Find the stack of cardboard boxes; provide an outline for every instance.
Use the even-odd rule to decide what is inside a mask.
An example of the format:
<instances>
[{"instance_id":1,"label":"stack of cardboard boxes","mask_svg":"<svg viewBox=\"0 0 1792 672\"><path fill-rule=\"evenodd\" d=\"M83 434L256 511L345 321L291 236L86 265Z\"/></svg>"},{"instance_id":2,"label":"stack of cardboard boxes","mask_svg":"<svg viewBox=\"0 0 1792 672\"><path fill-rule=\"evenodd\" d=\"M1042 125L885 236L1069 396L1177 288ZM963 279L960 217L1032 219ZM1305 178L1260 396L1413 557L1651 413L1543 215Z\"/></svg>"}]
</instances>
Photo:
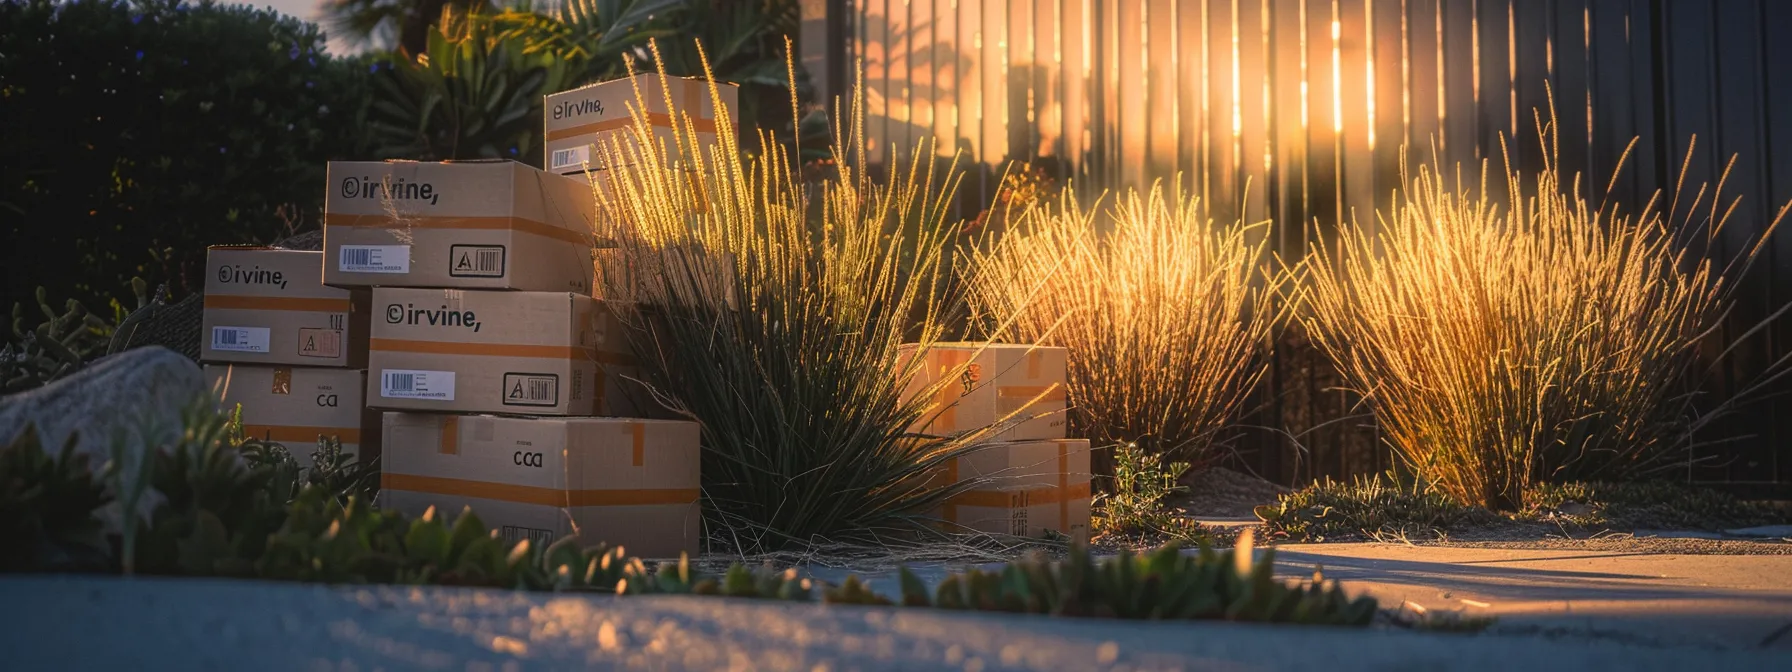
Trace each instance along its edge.
<instances>
[{"instance_id":1,"label":"stack of cardboard boxes","mask_svg":"<svg viewBox=\"0 0 1792 672\"><path fill-rule=\"evenodd\" d=\"M311 466L313 447L322 437L339 440L344 451L366 460L380 454L379 421L363 404L367 361L369 293L329 287L322 283L322 252L242 246L220 246L209 249L203 310L201 359L208 382L221 396L226 411L240 407L244 436L284 444L303 466Z\"/></svg>"},{"instance_id":2,"label":"stack of cardboard boxes","mask_svg":"<svg viewBox=\"0 0 1792 672\"><path fill-rule=\"evenodd\" d=\"M586 175L592 146L625 125L634 90L626 80L548 98L549 172L508 161L424 162L336 162L329 165L322 281L330 286L371 293L371 323L367 344L366 405L383 414L382 505L415 516L432 507L449 514L470 506L505 537L544 543L568 534L624 546L632 556L667 557L699 551L699 429L695 423L666 419L641 386L634 352L612 305L593 297L598 174ZM555 155L570 151L582 158L575 167ZM555 100L576 93L577 105Z\"/></svg>"},{"instance_id":3,"label":"stack of cardboard boxes","mask_svg":"<svg viewBox=\"0 0 1792 672\"><path fill-rule=\"evenodd\" d=\"M1062 348L1027 345L968 343L938 343L922 351L916 346L905 346L905 357L923 356L920 374L909 381L909 395L930 394L934 397L914 432L942 436L995 426L986 443L970 453L947 462L932 481L939 484L974 483L971 488L946 501L938 515L950 529L1038 538L1051 530L1082 544L1088 542L1092 500L1089 441L1066 438L1066 385L1068 353Z\"/></svg>"}]
</instances>

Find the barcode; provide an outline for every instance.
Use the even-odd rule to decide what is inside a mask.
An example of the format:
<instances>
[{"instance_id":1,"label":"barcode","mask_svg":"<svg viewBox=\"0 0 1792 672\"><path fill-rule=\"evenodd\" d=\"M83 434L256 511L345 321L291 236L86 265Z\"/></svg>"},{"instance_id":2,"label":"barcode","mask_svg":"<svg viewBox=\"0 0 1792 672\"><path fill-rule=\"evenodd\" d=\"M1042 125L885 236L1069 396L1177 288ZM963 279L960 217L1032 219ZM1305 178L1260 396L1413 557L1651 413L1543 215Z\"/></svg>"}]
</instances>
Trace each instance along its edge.
<instances>
[{"instance_id":1,"label":"barcode","mask_svg":"<svg viewBox=\"0 0 1792 672\"><path fill-rule=\"evenodd\" d=\"M505 273L505 248L501 246L452 245L450 249L450 275L458 277L502 277Z\"/></svg>"},{"instance_id":2,"label":"barcode","mask_svg":"<svg viewBox=\"0 0 1792 672\"><path fill-rule=\"evenodd\" d=\"M382 370L381 377L381 397L438 401L453 401L455 397L455 373L447 371L399 370Z\"/></svg>"},{"instance_id":3,"label":"barcode","mask_svg":"<svg viewBox=\"0 0 1792 672\"><path fill-rule=\"evenodd\" d=\"M373 265L372 250L364 249L345 249L341 250L341 260L340 262L342 266L368 266Z\"/></svg>"},{"instance_id":4,"label":"barcode","mask_svg":"<svg viewBox=\"0 0 1792 672\"><path fill-rule=\"evenodd\" d=\"M211 349L221 351L260 353L269 353L270 328L259 327L213 326L212 331Z\"/></svg>"},{"instance_id":5,"label":"barcode","mask_svg":"<svg viewBox=\"0 0 1792 672\"><path fill-rule=\"evenodd\" d=\"M555 169L583 163L580 148L570 148L572 149L555 150L552 154L551 166Z\"/></svg>"},{"instance_id":6,"label":"barcode","mask_svg":"<svg viewBox=\"0 0 1792 672\"><path fill-rule=\"evenodd\" d=\"M388 273L403 274L409 272L409 246L401 245L345 245L339 249L339 270L345 272L368 273Z\"/></svg>"},{"instance_id":7,"label":"barcode","mask_svg":"<svg viewBox=\"0 0 1792 672\"><path fill-rule=\"evenodd\" d=\"M504 404L509 405L542 406L553 406L558 404L558 376L551 374L506 373L504 377Z\"/></svg>"},{"instance_id":8,"label":"barcode","mask_svg":"<svg viewBox=\"0 0 1792 672\"><path fill-rule=\"evenodd\" d=\"M522 540L528 540L532 547L542 547L552 541L554 535L551 530L508 525L504 525L501 529L501 534L505 540L512 543Z\"/></svg>"},{"instance_id":9,"label":"barcode","mask_svg":"<svg viewBox=\"0 0 1792 672\"><path fill-rule=\"evenodd\" d=\"M415 390L415 374L407 373L388 373L386 386L390 391L401 392L410 392Z\"/></svg>"}]
</instances>

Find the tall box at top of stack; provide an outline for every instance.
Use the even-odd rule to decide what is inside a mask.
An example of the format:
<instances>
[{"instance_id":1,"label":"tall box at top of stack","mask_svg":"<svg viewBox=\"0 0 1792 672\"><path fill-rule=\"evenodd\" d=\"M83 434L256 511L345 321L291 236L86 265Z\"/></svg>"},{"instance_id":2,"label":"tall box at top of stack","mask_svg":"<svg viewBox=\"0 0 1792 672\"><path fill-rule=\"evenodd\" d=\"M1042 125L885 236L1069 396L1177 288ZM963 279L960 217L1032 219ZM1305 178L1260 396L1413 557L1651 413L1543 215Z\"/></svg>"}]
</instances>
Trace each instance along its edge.
<instances>
[{"instance_id":1,"label":"tall box at top of stack","mask_svg":"<svg viewBox=\"0 0 1792 672\"><path fill-rule=\"evenodd\" d=\"M341 287L415 287L591 293L593 232L597 223L596 198L588 181L558 176L513 161L389 162L330 162L326 200L324 284Z\"/></svg>"},{"instance_id":2,"label":"tall box at top of stack","mask_svg":"<svg viewBox=\"0 0 1792 672\"><path fill-rule=\"evenodd\" d=\"M504 292L380 287L372 292L375 317L372 333L367 398L369 407L399 410L570 416L608 415L639 416L645 393L629 384L636 362L622 327L608 305L584 295L566 292Z\"/></svg>"},{"instance_id":3,"label":"tall box at top of stack","mask_svg":"<svg viewBox=\"0 0 1792 672\"><path fill-rule=\"evenodd\" d=\"M714 97L708 79L642 74L546 96L544 108L545 164L550 172L568 175L619 167L606 164L607 157L632 162L628 148L619 156L611 157L612 143L632 144L634 123L631 107L644 113L654 137L669 156L677 152L673 125L688 120L695 133L695 146L685 148L710 165L710 148L717 144L718 133L736 134L738 125L738 86L715 82ZM718 97L728 120L725 126L715 104Z\"/></svg>"},{"instance_id":4,"label":"tall box at top of stack","mask_svg":"<svg viewBox=\"0 0 1792 672\"><path fill-rule=\"evenodd\" d=\"M694 422L614 418L527 418L386 412L383 425L386 441L395 447L382 462L381 506L418 516L434 506L440 514L457 514L466 506L474 507L483 522L511 540L526 539L541 545L575 532L587 546L600 542L623 546L628 554L641 557L676 557L681 553L697 554L700 535L699 426Z\"/></svg>"}]
</instances>

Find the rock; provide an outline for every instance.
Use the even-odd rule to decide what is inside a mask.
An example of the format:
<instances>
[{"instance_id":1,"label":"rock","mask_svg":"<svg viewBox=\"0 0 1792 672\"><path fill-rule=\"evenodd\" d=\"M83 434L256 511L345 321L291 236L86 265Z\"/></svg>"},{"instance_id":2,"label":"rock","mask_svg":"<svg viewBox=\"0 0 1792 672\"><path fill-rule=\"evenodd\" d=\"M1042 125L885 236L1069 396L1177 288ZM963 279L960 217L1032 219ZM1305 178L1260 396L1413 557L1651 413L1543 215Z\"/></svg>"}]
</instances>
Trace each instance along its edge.
<instances>
[{"instance_id":1,"label":"rock","mask_svg":"<svg viewBox=\"0 0 1792 672\"><path fill-rule=\"evenodd\" d=\"M46 450L60 450L74 433L78 449L89 455L89 463L96 470L111 460L113 440L124 440L130 459L141 455L146 447L170 444L183 434L182 411L207 392L200 366L180 354L164 347L150 346L103 357L72 374L40 388L0 398L0 445L8 444L30 424L35 424Z\"/></svg>"},{"instance_id":2,"label":"rock","mask_svg":"<svg viewBox=\"0 0 1792 672\"><path fill-rule=\"evenodd\" d=\"M1590 516L1598 512L1597 508L1590 505L1578 502L1570 501L1563 503L1556 508L1557 512L1563 515L1577 517L1583 517Z\"/></svg>"}]
</instances>

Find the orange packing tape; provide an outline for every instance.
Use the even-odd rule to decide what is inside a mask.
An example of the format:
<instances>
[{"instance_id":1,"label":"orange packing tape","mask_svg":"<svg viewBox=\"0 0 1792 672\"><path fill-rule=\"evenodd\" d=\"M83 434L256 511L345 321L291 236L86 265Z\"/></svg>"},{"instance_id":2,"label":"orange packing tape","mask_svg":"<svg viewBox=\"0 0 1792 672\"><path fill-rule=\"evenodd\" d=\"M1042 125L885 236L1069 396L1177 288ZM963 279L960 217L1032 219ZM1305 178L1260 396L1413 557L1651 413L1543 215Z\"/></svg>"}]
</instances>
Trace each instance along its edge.
<instances>
[{"instance_id":1,"label":"orange packing tape","mask_svg":"<svg viewBox=\"0 0 1792 672\"><path fill-rule=\"evenodd\" d=\"M699 489L607 489L571 490L417 475L382 473L382 489L459 496L544 506L627 506L692 504L698 501Z\"/></svg>"},{"instance_id":2,"label":"orange packing tape","mask_svg":"<svg viewBox=\"0 0 1792 672\"><path fill-rule=\"evenodd\" d=\"M632 466L640 467L644 465L645 423L630 423L630 428L632 443Z\"/></svg>"},{"instance_id":3,"label":"orange packing tape","mask_svg":"<svg viewBox=\"0 0 1792 672\"><path fill-rule=\"evenodd\" d=\"M1041 373L1042 367L1043 352L1039 350L1035 349L1029 351L1027 355L1027 379L1035 379L1039 377Z\"/></svg>"},{"instance_id":4,"label":"orange packing tape","mask_svg":"<svg viewBox=\"0 0 1792 672\"><path fill-rule=\"evenodd\" d=\"M438 453L448 455L458 455L458 418L454 416L444 416L443 424Z\"/></svg>"},{"instance_id":5,"label":"orange packing tape","mask_svg":"<svg viewBox=\"0 0 1792 672\"><path fill-rule=\"evenodd\" d=\"M551 346L466 343L388 339L370 339L369 349L373 351L452 355L516 357L584 361L593 360L596 356L593 348L588 346Z\"/></svg>"},{"instance_id":6,"label":"orange packing tape","mask_svg":"<svg viewBox=\"0 0 1792 672\"><path fill-rule=\"evenodd\" d=\"M541 236L589 246L594 244L591 234L518 217L500 217L409 216L396 220L386 215L368 215L335 213L326 215L326 226L399 229L480 230L507 230Z\"/></svg>"},{"instance_id":7,"label":"orange packing tape","mask_svg":"<svg viewBox=\"0 0 1792 672\"><path fill-rule=\"evenodd\" d=\"M551 131L546 134L546 141L553 141L585 135L594 134L631 127L634 122L632 117L622 117ZM673 116L663 113L653 112L646 115L649 126L665 128L672 128L674 124ZM698 118L694 117L690 119L693 127L699 132L715 133L717 127L715 119Z\"/></svg>"},{"instance_id":8,"label":"orange packing tape","mask_svg":"<svg viewBox=\"0 0 1792 672\"><path fill-rule=\"evenodd\" d=\"M947 461L947 472L946 485L949 487L957 483L959 479L958 458L954 458ZM949 498L943 505L943 512L945 520L950 523L957 523L957 505Z\"/></svg>"},{"instance_id":9,"label":"orange packing tape","mask_svg":"<svg viewBox=\"0 0 1792 672\"><path fill-rule=\"evenodd\" d=\"M342 313L351 312L352 306L350 299L300 298L288 297L244 296L209 294L203 298L203 307L207 309L262 310L273 310L307 312L335 312Z\"/></svg>"}]
</instances>

